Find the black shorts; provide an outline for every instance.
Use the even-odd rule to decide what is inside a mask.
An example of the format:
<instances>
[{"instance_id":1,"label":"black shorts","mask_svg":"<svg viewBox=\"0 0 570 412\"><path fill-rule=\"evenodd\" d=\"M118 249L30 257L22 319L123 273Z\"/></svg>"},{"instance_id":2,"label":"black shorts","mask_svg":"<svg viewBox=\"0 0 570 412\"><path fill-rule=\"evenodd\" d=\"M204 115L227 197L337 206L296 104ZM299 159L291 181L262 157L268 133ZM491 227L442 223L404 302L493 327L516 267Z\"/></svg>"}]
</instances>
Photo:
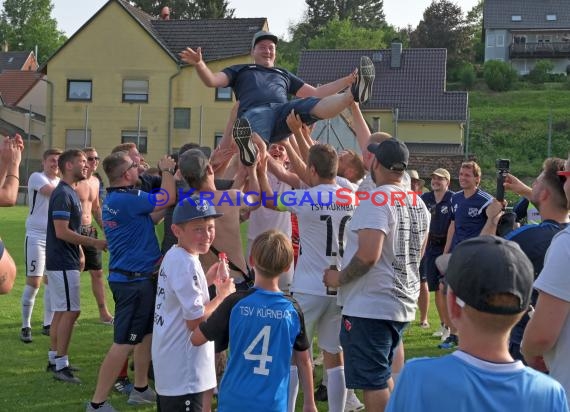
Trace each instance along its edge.
<instances>
[{"instance_id":1,"label":"black shorts","mask_svg":"<svg viewBox=\"0 0 570 412\"><path fill-rule=\"evenodd\" d=\"M203 392L195 394L189 394L177 396L164 396L157 393L157 412L202 412L203 406Z\"/></svg>"},{"instance_id":2,"label":"black shorts","mask_svg":"<svg viewBox=\"0 0 570 412\"><path fill-rule=\"evenodd\" d=\"M442 277L435 263L435 261L438 255L425 254L420 263L420 281L428 281L428 287L429 291L433 292L438 290Z\"/></svg>"},{"instance_id":3,"label":"black shorts","mask_svg":"<svg viewBox=\"0 0 570 412\"><path fill-rule=\"evenodd\" d=\"M81 245L85 256L85 271L92 270L102 270L102 252L94 247ZM98 237L97 229L91 225L82 225L80 229L80 234L86 236L97 239Z\"/></svg>"},{"instance_id":4,"label":"black shorts","mask_svg":"<svg viewBox=\"0 0 570 412\"><path fill-rule=\"evenodd\" d=\"M108 282L115 302L114 333L114 343L134 345L141 342L145 335L152 333L154 319L155 289L151 279L146 279L127 283L125 282Z\"/></svg>"}]
</instances>

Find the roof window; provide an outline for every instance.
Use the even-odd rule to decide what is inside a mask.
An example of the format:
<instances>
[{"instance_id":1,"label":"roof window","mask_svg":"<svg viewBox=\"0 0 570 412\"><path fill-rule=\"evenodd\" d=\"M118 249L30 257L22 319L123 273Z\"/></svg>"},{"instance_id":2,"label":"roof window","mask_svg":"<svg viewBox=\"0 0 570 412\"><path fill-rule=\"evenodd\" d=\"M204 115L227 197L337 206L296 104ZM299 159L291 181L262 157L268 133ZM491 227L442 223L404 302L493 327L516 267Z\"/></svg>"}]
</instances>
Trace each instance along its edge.
<instances>
[{"instance_id":1,"label":"roof window","mask_svg":"<svg viewBox=\"0 0 570 412\"><path fill-rule=\"evenodd\" d=\"M522 21L522 16L520 15L512 15L511 18L512 21Z\"/></svg>"},{"instance_id":2,"label":"roof window","mask_svg":"<svg viewBox=\"0 0 570 412\"><path fill-rule=\"evenodd\" d=\"M556 21L557 19L557 18L556 14L547 14L546 16L546 20L549 21Z\"/></svg>"}]
</instances>

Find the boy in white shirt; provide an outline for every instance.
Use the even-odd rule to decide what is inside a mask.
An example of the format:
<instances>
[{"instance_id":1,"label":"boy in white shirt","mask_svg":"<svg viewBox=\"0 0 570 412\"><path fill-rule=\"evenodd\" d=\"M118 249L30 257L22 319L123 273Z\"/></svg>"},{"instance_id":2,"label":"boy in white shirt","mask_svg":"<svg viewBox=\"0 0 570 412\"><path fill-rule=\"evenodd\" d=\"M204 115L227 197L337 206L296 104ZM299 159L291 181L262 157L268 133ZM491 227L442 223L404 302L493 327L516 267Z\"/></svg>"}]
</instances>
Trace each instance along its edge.
<instances>
[{"instance_id":1,"label":"boy in white shirt","mask_svg":"<svg viewBox=\"0 0 570 412\"><path fill-rule=\"evenodd\" d=\"M190 337L193 330L212 313L227 296L236 290L231 277L223 282L216 278L218 264L213 264L205 275L198 256L207 253L215 237L215 218L222 216L207 202L200 202L199 197L189 197L176 206L173 215L172 231L178 239L178 244L172 247L164 257L159 273L154 320L154 326L152 344L152 355L159 410L202 412L202 394L216 387L216 380L213 342L197 347L190 344ZM208 285L216 282L216 297L210 301L208 291ZM209 406L205 406L203 410L209 410Z\"/></svg>"}]
</instances>

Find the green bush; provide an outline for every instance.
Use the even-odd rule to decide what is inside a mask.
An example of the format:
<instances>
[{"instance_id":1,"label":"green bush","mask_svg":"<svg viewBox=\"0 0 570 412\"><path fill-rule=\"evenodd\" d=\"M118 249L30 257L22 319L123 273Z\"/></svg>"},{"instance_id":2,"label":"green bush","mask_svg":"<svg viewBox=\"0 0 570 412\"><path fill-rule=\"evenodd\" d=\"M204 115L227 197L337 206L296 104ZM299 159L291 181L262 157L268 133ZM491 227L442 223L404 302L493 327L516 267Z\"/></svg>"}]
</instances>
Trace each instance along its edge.
<instances>
[{"instance_id":1,"label":"green bush","mask_svg":"<svg viewBox=\"0 0 570 412\"><path fill-rule=\"evenodd\" d=\"M465 64L458 72L458 77L460 82L465 89L466 90L471 90L476 80L476 73L474 68L472 64Z\"/></svg>"},{"instance_id":2,"label":"green bush","mask_svg":"<svg viewBox=\"0 0 570 412\"><path fill-rule=\"evenodd\" d=\"M492 91L508 91L512 88L518 76L517 72L508 64L504 62L495 60L485 62L484 67L484 78L487 85Z\"/></svg>"},{"instance_id":3,"label":"green bush","mask_svg":"<svg viewBox=\"0 0 570 412\"><path fill-rule=\"evenodd\" d=\"M532 69L529 73L528 78L532 83L538 84L542 84L548 80L549 80L549 74L554 68L554 64L549 60L539 60Z\"/></svg>"}]
</instances>

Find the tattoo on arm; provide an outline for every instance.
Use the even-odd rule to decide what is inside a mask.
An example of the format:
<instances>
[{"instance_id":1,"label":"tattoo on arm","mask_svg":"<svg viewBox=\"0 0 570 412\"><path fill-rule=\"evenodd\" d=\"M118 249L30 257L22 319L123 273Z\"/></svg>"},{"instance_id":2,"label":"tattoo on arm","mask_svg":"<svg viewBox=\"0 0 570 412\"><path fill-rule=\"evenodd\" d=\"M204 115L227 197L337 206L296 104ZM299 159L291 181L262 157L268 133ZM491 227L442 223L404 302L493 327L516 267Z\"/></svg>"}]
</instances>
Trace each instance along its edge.
<instances>
[{"instance_id":1,"label":"tattoo on arm","mask_svg":"<svg viewBox=\"0 0 570 412\"><path fill-rule=\"evenodd\" d=\"M363 261L357 256L355 254L347 266L341 271L339 281L340 285L344 285L358 279L366 274L370 269L373 265Z\"/></svg>"}]
</instances>

